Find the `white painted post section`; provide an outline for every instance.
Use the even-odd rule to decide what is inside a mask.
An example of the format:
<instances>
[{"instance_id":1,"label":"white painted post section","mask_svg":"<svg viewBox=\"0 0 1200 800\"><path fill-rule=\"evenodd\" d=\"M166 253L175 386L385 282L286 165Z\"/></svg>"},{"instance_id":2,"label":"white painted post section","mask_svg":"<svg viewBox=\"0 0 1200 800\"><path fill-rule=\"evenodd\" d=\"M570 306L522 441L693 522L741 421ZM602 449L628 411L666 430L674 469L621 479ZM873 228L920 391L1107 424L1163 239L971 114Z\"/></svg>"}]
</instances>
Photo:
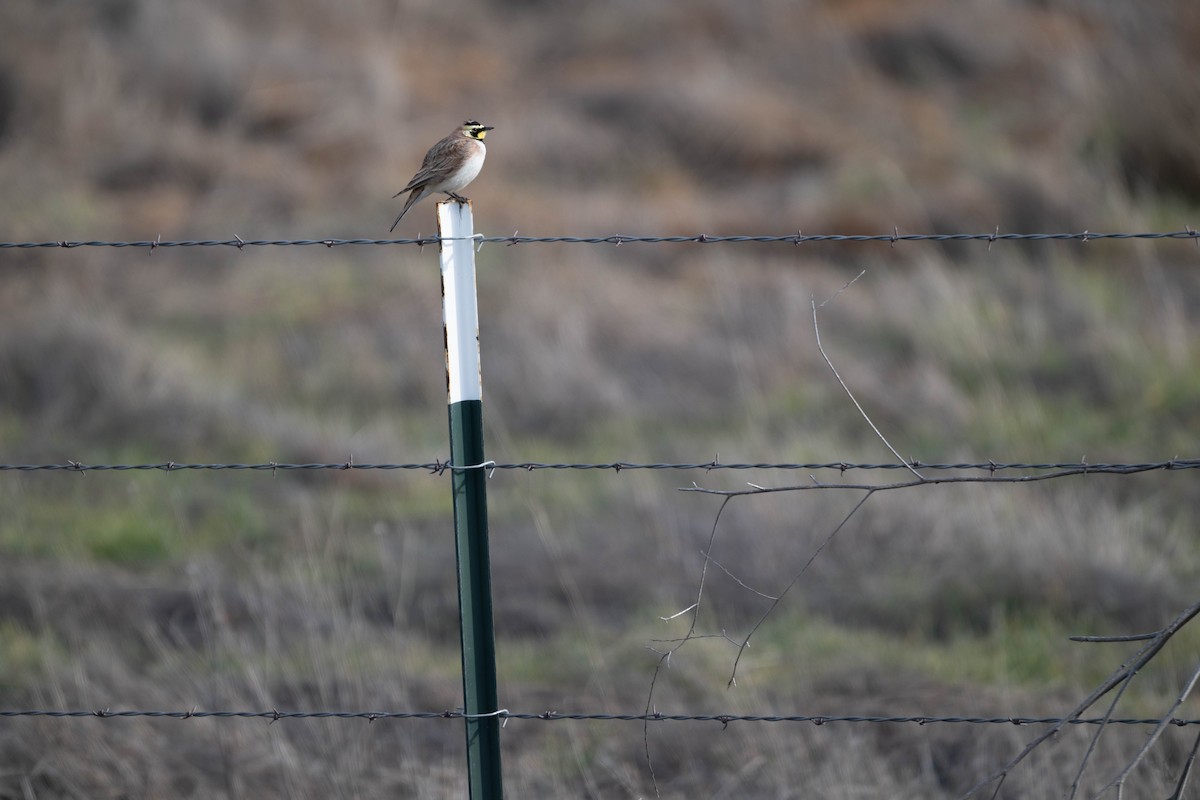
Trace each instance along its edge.
<instances>
[{"instance_id":1,"label":"white painted post section","mask_svg":"<svg viewBox=\"0 0 1200 800\"><path fill-rule=\"evenodd\" d=\"M474 256L475 241L464 237L473 236L473 219L471 205L448 200L437 203L439 237L455 240L441 243L441 260L449 401L450 405L465 400L482 400L482 394L479 349L479 329Z\"/></svg>"}]
</instances>

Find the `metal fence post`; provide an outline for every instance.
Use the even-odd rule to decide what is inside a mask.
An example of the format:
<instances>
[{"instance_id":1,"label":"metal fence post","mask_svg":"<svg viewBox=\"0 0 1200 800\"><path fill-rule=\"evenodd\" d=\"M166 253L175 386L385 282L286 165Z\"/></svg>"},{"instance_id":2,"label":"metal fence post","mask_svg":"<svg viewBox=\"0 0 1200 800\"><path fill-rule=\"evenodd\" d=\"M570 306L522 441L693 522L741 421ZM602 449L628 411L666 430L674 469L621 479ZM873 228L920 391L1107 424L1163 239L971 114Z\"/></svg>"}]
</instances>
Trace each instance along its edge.
<instances>
[{"instance_id":1,"label":"metal fence post","mask_svg":"<svg viewBox=\"0 0 1200 800\"><path fill-rule=\"evenodd\" d=\"M481 400L482 396L472 214L470 205L448 200L437 204L439 235L445 240L440 245L447 375L454 512L459 597L466 737L470 796L471 800L500 800L503 795L499 741L500 719L490 715L498 710L496 668L488 536Z\"/></svg>"}]
</instances>

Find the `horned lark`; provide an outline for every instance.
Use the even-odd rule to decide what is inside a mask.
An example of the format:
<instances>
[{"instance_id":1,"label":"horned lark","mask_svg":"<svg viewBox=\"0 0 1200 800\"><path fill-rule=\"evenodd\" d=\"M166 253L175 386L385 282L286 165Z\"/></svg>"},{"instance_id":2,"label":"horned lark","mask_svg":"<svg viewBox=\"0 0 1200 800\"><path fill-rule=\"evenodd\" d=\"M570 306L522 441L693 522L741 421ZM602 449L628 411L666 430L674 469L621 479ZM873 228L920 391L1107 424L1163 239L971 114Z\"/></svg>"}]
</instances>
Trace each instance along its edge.
<instances>
[{"instance_id":1,"label":"horned lark","mask_svg":"<svg viewBox=\"0 0 1200 800\"><path fill-rule=\"evenodd\" d=\"M426 153L420 169L403 189L393 197L398 197L406 192L411 192L401 211L391 227L393 231L410 207L423 198L440 192L461 203L467 199L455 193L467 186L479 173L485 159L486 149L483 141L487 132L494 128L469 119L450 134L438 142Z\"/></svg>"}]
</instances>

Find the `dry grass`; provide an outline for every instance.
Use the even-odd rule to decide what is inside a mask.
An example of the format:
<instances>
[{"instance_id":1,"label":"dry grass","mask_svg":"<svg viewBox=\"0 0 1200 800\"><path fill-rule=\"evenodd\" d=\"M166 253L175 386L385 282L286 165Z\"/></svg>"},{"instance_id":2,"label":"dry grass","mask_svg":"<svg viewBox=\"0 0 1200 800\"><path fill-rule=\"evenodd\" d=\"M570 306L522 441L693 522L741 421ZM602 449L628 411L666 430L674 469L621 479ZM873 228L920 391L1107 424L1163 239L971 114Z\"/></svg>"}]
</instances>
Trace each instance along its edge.
<instances>
[{"instance_id":1,"label":"dry grass","mask_svg":"<svg viewBox=\"0 0 1200 800\"><path fill-rule=\"evenodd\" d=\"M1117 2L782 2L560 6L544 3L327 2L50 4L11 0L0 8L8 40L0 56L0 240L382 236L395 210L387 200L433 140L467 115L495 125L487 168L471 190L481 231L522 234L867 232L1181 228L1194 221L1200 184L1194 149L1196 12L1183 0L1130 11ZM485 246L479 256L489 456L500 460L891 461L841 392L816 350L810 303L867 273L821 312L821 340L864 406L906 457L930 460L1140 460L1192 455L1200 397L1194 244L1094 243L1079 245ZM0 481L0 707L444 709L460 703L454 562L445 479L411 474L5 474ZM0 268L0 461L427 461L446 453L437 271L430 250L2 251ZM737 689L726 690L733 650L705 639L679 652L655 689L655 707L666 712L1059 715L1122 656L1066 642L1067 634L1154 629L1192 597L1200 567L1189 512L1198 498L1185 473L1024 487L942 488L875 497L812 566L741 662ZM694 478L711 487L808 479L807 474L498 473L489 485L502 702L516 711L640 711L656 658L645 645L684 626L657 620L691 604L717 504L676 490ZM449 721L20 721L0 725L0 797L441 797L463 795L462 726ZM1032 733L1015 727L689 724L652 726L651 753L663 797L951 797L1014 753ZM654 793L637 723L510 722L503 733L507 791L514 796L646 797ZM758 591L779 592L856 499L843 493L738 500L722 518L712 556ZM1088 731L1071 731L1005 781L1001 797L1058 797L1068 785ZM700 626L741 635L765 602L719 571L710 576ZM1128 713L1159 714L1193 666L1189 639L1138 679ZM1185 731L1171 731L1130 792L1163 797L1186 754ZM1085 782L1094 790L1137 749L1144 730L1109 730ZM433 231L431 204L407 216L400 236Z\"/></svg>"}]
</instances>

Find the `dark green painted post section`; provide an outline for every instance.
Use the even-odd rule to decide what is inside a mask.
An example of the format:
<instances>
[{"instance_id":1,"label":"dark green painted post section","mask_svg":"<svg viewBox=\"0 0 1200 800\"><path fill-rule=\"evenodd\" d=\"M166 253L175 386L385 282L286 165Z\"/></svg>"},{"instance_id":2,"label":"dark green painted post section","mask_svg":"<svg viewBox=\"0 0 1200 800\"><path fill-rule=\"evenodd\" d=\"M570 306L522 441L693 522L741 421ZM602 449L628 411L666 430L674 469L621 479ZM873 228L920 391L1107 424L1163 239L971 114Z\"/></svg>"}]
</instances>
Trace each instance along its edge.
<instances>
[{"instance_id":1,"label":"dark green painted post section","mask_svg":"<svg viewBox=\"0 0 1200 800\"><path fill-rule=\"evenodd\" d=\"M447 200L438 204L439 233L443 238L441 253L449 406L449 425L460 616L467 756L470 800L501 800L503 793L499 740L500 719L493 715L498 709L496 669L486 495L487 470L484 457L478 326L472 214L470 206Z\"/></svg>"},{"instance_id":2,"label":"dark green painted post section","mask_svg":"<svg viewBox=\"0 0 1200 800\"><path fill-rule=\"evenodd\" d=\"M465 710L468 715L493 713L498 708L486 496L486 468L453 471L454 515L457 555ZM466 719L467 752L472 800L497 800L503 796L499 740L499 718ZM476 465L484 463L481 400L465 400L449 406L451 456L453 465Z\"/></svg>"}]
</instances>

